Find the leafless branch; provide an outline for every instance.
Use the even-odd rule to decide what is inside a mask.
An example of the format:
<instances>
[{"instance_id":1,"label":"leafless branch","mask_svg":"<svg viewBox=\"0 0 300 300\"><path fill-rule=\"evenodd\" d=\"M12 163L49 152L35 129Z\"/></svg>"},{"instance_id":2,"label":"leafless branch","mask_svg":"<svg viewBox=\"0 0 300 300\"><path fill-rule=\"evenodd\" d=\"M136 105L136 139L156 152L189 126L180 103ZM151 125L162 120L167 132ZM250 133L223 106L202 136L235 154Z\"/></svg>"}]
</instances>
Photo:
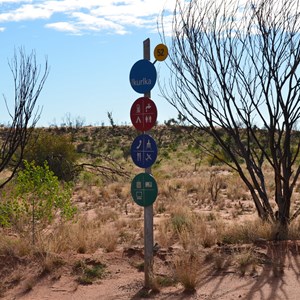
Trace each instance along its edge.
<instances>
[{"instance_id":1,"label":"leafless branch","mask_svg":"<svg viewBox=\"0 0 300 300\"><path fill-rule=\"evenodd\" d=\"M36 125L40 117L41 111L40 107L36 107L38 99L42 90L49 73L49 68L47 58L43 69L37 64L35 51L33 51L28 55L26 54L24 49L20 48L18 52L15 51L13 59L8 63L13 76L14 86L14 105L12 110L9 109L9 102L4 95L4 99L11 121L9 127L5 129L5 135L0 146L0 172L7 168L11 169L11 175L2 182L1 181L0 188L1 188L12 179L21 163L22 162L24 150L33 129ZM19 155L15 156L17 150ZM15 157L19 157L15 160L13 158Z\"/></svg>"},{"instance_id":2,"label":"leafless branch","mask_svg":"<svg viewBox=\"0 0 300 300\"><path fill-rule=\"evenodd\" d=\"M265 220L278 221L270 204L272 195L266 186L264 166L268 165L272 167L275 189L275 200L278 208L280 224L287 225L290 218L291 195L300 174L300 169L295 165L299 154L300 140L295 128L300 116L300 103L299 99L300 83L299 71L300 57L300 0L277 1L273 0L262 0L254 4L241 1L201 1L193 0L183 3L177 0L174 9L171 42L169 46L169 64L170 76L168 82L160 83L160 90L165 99L183 115L189 123L204 130L212 136L229 158L229 165L238 173L250 191L260 217ZM162 17L162 38L166 41L163 15Z\"/></svg>"}]
</instances>

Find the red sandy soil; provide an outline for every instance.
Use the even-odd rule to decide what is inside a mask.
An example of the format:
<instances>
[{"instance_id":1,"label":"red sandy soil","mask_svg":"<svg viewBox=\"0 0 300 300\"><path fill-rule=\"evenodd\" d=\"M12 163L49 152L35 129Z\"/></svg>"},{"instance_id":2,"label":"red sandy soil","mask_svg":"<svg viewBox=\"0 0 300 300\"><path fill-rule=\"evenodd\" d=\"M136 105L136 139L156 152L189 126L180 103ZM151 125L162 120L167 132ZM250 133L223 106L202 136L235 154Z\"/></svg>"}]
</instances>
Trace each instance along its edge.
<instances>
[{"instance_id":1,"label":"red sandy soil","mask_svg":"<svg viewBox=\"0 0 300 300\"><path fill-rule=\"evenodd\" d=\"M298 242L264 242L259 245L253 245L260 261L255 271L242 276L236 268L231 267L217 271L207 261L200 266L199 279L196 290L192 293L186 293L180 282L168 287L160 287L157 293L143 290L144 280L144 273L138 271L137 265L143 261L142 249L132 248L125 251L121 248L111 253L105 253L100 250L93 255L77 254L64 258L68 263L52 268L50 272L41 272L37 262L27 263L16 258L0 257L1 282L8 290L2 295L2 299L42 300L46 299L71 300L94 300L141 299L146 296L151 299L216 299L220 300L241 299L257 299L266 300L285 299L296 300L300 299L300 264L298 246ZM82 260L89 264L100 262L107 266L105 277L96 281L90 285L79 284L74 273L74 261ZM154 259L154 272L156 276L171 276L168 265L172 260L171 250L160 249ZM222 254L225 261L229 252L236 251L232 246L221 245L214 250ZM283 270L279 269L274 273L277 262L283 266ZM274 263L270 262L272 257Z\"/></svg>"}]
</instances>

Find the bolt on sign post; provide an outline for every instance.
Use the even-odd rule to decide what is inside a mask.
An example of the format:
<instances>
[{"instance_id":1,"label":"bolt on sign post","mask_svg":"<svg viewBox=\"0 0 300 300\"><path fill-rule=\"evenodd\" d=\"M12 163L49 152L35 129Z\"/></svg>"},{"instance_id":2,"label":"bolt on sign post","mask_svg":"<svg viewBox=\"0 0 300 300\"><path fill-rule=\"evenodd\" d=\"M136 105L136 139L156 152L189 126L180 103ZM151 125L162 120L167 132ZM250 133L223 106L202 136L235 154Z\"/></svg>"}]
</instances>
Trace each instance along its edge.
<instances>
[{"instance_id":1,"label":"bolt on sign post","mask_svg":"<svg viewBox=\"0 0 300 300\"><path fill-rule=\"evenodd\" d=\"M137 93L144 94L144 96L137 99L133 104L130 111L131 122L136 129L143 133L136 137L131 146L131 156L134 163L139 167L145 169L145 173L141 173L135 176L131 183L131 194L135 203L144 207L144 260L145 288L152 288L153 268L153 204L157 197L158 191L157 184L154 178L151 174L151 168L157 157L157 146L155 141L147 132L155 125L157 118L157 109L155 103L150 99L151 95L151 91L156 82L157 74L153 63L150 62L150 39L146 39L143 43L143 58L134 64L130 71L129 79L131 86ZM165 60L168 54L168 50L165 45L160 44L155 47L154 54L156 61L161 61Z\"/></svg>"}]
</instances>

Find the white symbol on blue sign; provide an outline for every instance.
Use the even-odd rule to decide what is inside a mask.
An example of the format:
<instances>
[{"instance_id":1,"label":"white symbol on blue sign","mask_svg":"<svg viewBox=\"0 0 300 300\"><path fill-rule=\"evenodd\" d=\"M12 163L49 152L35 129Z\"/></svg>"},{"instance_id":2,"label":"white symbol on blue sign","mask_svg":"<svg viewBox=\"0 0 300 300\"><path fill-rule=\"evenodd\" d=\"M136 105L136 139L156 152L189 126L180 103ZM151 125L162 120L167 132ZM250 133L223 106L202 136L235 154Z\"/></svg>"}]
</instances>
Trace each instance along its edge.
<instances>
[{"instance_id":1,"label":"white symbol on blue sign","mask_svg":"<svg viewBox=\"0 0 300 300\"><path fill-rule=\"evenodd\" d=\"M143 59L136 62L131 69L129 77L130 83L133 89L138 93L146 93L151 91L154 86L156 82L157 76L156 70L154 66L149 60Z\"/></svg>"},{"instance_id":2,"label":"white symbol on blue sign","mask_svg":"<svg viewBox=\"0 0 300 300\"><path fill-rule=\"evenodd\" d=\"M151 150L151 143L149 139L148 140L146 146L147 150Z\"/></svg>"},{"instance_id":3,"label":"white symbol on blue sign","mask_svg":"<svg viewBox=\"0 0 300 300\"><path fill-rule=\"evenodd\" d=\"M140 162L142 161L142 154L143 153L139 152L137 154L137 161Z\"/></svg>"},{"instance_id":4,"label":"white symbol on blue sign","mask_svg":"<svg viewBox=\"0 0 300 300\"><path fill-rule=\"evenodd\" d=\"M146 134L142 134L137 137L133 142L131 146L131 156L134 163L138 166L142 168L147 168L151 166L155 161L157 157L157 146L155 140L150 136Z\"/></svg>"},{"instance_id":5,"label":"white symbol on blue sign","mask_svg":"<svg viewBox=\"0 0 300 300\"><path fill-rule=\"evenodd\" d=\"M143 142L144 141L140 140L139 139L138 144L136 148L138 151L141 147Z\"/></svg>"}]
</instances>

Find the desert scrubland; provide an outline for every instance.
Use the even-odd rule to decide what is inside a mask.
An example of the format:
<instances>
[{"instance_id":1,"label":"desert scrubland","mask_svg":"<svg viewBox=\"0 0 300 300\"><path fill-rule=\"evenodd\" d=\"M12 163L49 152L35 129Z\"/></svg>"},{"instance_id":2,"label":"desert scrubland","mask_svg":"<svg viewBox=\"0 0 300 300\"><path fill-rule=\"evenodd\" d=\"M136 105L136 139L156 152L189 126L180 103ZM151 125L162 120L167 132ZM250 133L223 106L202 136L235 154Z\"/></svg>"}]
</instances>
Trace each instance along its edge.
<instances>
[{"instance_id":1,"label":"desert scrubland","mask_svg":"<svg viewBox=\"0 0 300 300\"><path fill-rule=\"evenodd\" d=\"M43 186L43 194L38 194L37 189L15 178L1 191L0 280L0 298L11 299L192 299L298 299L300 293L299 280L300 269L299 252L299 221L295 220L290 226L289 239L282 241L276 240L276 226L260 221L250 194L239 177L225 164L206 154L200 146L216 147L210 137L190 127L163 125L154 128L150 133L157 142L159 151L156 163L152 166L152 173L157 182L159 193L154 205L154 238L155 242L152 289L144 289L143 258L144 236L143 209L132 200L130 186L132 178L143 170L133 165L130 155L130 145L137 133L132 127L122 126L81 127L77 128L59 127L34 129L42 138L42 143L36 138L25 156L30 160L44 159L43 153L55 152L49 165L57 167L56 171L61 178L56 181L50 176L45 183L58 193L49 203L56 208L50 213L44 200L52 193ZM59 151L68 157L72 163L68 164L63 160L58 160L61 170L54 162ZM299 208L299 184L293 196L292 210ZM266 181L269 191L273 188L271 175ZM6 170L0 176L5 177L10 171ZM5 211L5 207L9 207L11 212ZM218 155L225 155L220 151Z\"/></svg>"}]
</instances>

